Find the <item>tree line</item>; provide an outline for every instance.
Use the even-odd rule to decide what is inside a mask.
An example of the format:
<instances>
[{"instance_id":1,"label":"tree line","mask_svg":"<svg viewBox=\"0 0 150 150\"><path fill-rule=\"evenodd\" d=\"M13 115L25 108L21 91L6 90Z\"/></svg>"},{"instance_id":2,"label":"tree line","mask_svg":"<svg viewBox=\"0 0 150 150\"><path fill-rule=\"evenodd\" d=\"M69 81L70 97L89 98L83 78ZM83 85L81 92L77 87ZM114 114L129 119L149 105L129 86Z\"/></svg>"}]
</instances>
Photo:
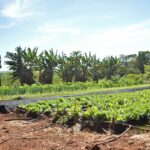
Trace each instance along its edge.
<instances>
[{"instance_id":1,"label":"tree line","mask_svg":"<svg viewBox=\"0 0 150 150\"><path fill-rule=\"evenodd\" d=\"M131 73L138 74L145 74L144 65L150 65L150 51L139 51L138 54L128 55L120 55L119 57L113 56L106 57L101 60L97 56L90 53L81 53L81 51L73 51L68 57L65 53L59 54L52 49L43 51L38 55L38 48L36 47L32 49L30 48L24 48L24 49L19 46L15 48L15 52L7 52L6 55L7 61L5 61L9 68L12 72L12 81L19 79L21 85L26 84L30 85L35 83L35 73L39 72L38 73L38 81L42 84L52 84L53 80L54 72L56 72L62 80L64 82L82 82L91 81L97 82L101 79L105 78L110 79L113 77L117 76L121 77Z\"/></svg>"}]
</instances>

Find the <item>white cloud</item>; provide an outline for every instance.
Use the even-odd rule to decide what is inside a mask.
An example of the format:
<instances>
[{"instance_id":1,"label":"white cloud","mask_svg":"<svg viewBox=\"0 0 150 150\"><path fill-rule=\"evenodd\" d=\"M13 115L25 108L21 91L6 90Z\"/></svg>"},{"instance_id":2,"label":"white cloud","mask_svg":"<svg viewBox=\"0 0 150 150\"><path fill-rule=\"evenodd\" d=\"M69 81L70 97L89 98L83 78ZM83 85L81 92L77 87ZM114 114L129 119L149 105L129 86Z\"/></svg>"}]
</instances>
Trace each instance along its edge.
<instances>
[{"instance_id":1,"label":"white cloud","mask_svg":"<svg viewBox=\"0 0 150 150\"><path fill-rule=\"evenodd\" d=\"M72 37L70 38L76 37L80 34L80 30L79 32L78 28L74 27L69 23L71 21L64 22L66 21L58 20L53 21L49 22L49 21L44 23L37 28L37 33L39 34L35 37L34 38L22 43L23 46L29 46L33 48L33 47L38 46L41 48L49 48L54 47L54 48L61 43L62 39L66 39L66 37Z\"/></svg>"},{"instance_id":2,"label":"white cloud","mask_svg":"<svg viewBox=\"0 0 150 150\"><path fill-rule=\"evenodd\" d=\"M29 9L31 2L31 0L15 0L14 3L12 3L8 5L6 5L6 7L1 10L3 11L1 11L4 16L7 17L16 19L20 19L25 17L32 16L33 14L33 12L29 11L28 7Z\"/></svg>"},{"instance_id":3,"label":"white cloud","mask_svg":"<svg viewBox=\"0 0 150 150\"><path fill-rule=\"evenodd\" d=\"M128 54L134 52L138 52L136 51L150 49L150 21L146 21L138 24L133 24L128 26L112 29L110 29L103 31L95 33L85 38L85 42L88 41L88 45L94 50L95 48L99 54L103 53L102 55L106 54L109 55L113 55L113 54L117 55L123 53ZM102 50L103 51L98 51L98 50Z\"/></svg>"},{"instance_id":4,"label":"white cloud","mask_svg":"<svg viewBox=\"0 0 150 150\"><path fill-rule=\"evenodd\" d=\"M52 22L47 22L40 26L39 25L38 31L42 33L46 33L59 34L59 35L61 34L65 34L78 35L80 32L78 28L72 26L69 22L61 21L50 21Z\"/></svg>"},{"instance_id":5,"label":"white cloud","mask_svg":"<svg viewBox=\"0 0 150 150\"><path fill-rule=\"evenodd\" d=\"M38 47L44 47L44 45L52 43L57 39L57 36L51 35L42 35L44 36L41 35L39 36L38 36L32 39L25 42L23 42L20 44L24 47L31 47L32 48L40 46Z\"/></svg>"},{"instance_id":6,"label":"white cloud","mask_svg":"<svg viewBox=\"0 0 150 150\"><path fill-rule=\"evenodd\" d=\"M132 24L127 26L116 28L112 28L101 30L103 29L94 29L94 31L89 31L83 32L81 28L72 27L69 24L65 26L65 24L58 26L60 25L52 26L50 25L44 28L44 25L39 27L38 29L39 33L39 35L33 39L30 40L23 45L28 46L38 46L43 49L45 49L53 47L54 49L58 49L64 51L65 53L69 53L74 50L82 50L83 52L87 52L91 51L94 55L95 54L101 58L106 57L104 56L112 55L129 54L136 53L140 50L150 50L150 21L146 21L141 23L136 24ZM81 31L76 33L79 33L77 34L72 34L66 35L67 32L73 33L71 29L79 29L76 31Z\"/></svg>"}]
</instances>

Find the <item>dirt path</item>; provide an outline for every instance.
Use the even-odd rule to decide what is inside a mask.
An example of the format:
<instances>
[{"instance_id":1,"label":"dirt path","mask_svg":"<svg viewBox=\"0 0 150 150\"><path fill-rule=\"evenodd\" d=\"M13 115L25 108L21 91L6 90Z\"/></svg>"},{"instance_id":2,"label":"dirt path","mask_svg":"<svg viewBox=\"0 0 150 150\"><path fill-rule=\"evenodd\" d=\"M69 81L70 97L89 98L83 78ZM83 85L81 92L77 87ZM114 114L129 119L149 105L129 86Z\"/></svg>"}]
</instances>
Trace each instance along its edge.
<instances>
[{"instance_id":1,"label":"dirt path","mask_svg":"<svg viewBox=\"0 0 150 150\"><path fill-rule=\"evenodd\" d=\"M49 126L46 128L40 128L46 125L47 124L47 120L41 120L37 122L32 122L28 120L9 120L12 119L17 119L24 118L21 116L17 116L14 114L0 114L0 150L150 150L150 133L140 134L127 133L125 134L120 138L112 142L110 142L103 144L99 144L103 141L106 141L106 139L109 139L110 135L104 134L99 134L94 132L86 131L78 132L74 133L71 129L65 128L60 127L62 126L54 125ZM39 130L33 131L33 129L36 129L39 128ZM7 141L5 140L8 139Z\"/></svg>"},{"instance_id":2,"label":"dirt path","mask_svg":"<svg viewBox=\"0 0 150 150\"><path fill-rule=\"evenodd\" d=\"M3 106L7 107L5 108L9 110L14 109L20 104L26 104L40 101L41 100L52 100L60 98L66 98L70 97L85 96L89 95L102 94L112 94L126 92L132 92L139 91L147 89L150 89L150 86L146 86L148 87L131 88L126 89L114 90L104 91L96 92L92 92L81 94L75 94L71 95L59 96L48 97L36 98L22 98L19 100L2 101L0 101L0 107Z\"/></svg>"}]
</instances>

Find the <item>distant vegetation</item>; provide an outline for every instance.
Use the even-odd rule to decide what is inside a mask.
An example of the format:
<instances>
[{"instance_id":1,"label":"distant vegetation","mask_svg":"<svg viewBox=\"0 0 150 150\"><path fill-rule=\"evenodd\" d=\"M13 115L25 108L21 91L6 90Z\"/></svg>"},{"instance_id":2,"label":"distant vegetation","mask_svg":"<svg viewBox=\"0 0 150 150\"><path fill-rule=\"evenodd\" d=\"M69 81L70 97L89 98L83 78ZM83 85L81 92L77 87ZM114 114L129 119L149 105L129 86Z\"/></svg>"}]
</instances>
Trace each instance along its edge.
<instances>
[{"instance_id":1,"label":"distant vegetation","mask_svg":"<svg viewBox=\"0 0 150 150\"><path fill-rule=\"evenodd\" d=\"M63 53L58 55L53 49L48 50L50 51L44 50L42 53L38 54L38 48L33 49L29 48L22 49L21 47L17 47L14 52L7 52L6 56L7 60L6 63L11 71L11 77L12 81L18 80L22 86L24 84L31 85L36 83L47 84L52 84L54 79L54 73L58 77L57 80L60 78L62 82L83 82L92 81L97 83L103 79L110 80L114 83L115 80L119 81L119 82L124 84L125 80L129 80L136 81L139 85L139 83L148 82L150 78L150 73L148 73L150 70L150 51L139 51L137 55L136 54L130 55L121 55L118 57L114 57L112 56L106 57L101 60L97 56L90 53L86 53L82 54L81 51L74 51L68 56Z\"/></svg>"}]
</instances>

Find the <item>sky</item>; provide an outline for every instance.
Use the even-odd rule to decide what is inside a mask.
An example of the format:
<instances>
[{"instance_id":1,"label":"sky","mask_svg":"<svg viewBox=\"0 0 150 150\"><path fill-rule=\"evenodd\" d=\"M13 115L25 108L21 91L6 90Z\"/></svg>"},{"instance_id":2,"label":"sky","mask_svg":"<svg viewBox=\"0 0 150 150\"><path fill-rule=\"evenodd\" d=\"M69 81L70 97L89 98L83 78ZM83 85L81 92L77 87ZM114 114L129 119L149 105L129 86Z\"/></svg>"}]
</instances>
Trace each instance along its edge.
<instances>
[{"instance_id":1,"label":"sky","mask_svg":"<svg viewBox=\"0 0 150 150\"><path fill-rule=\"evenodd\" d=\"M1 71L7 70L7 68L4 64L6 52L15 52L15 48L20 45L22 48L29 47L33 48L38 47L40 52L43 50L52 48L55 50L68 54L76 50L80 50L83 52L87 52L91 51L91 53L96 55L101 58L112 55L114 56L118 56L121 54L129 54L138 53L138 51L146 50L150 50L150 0L0 0L0 55L2 55L2 67Z\"/></svg>"}]
</instances>

